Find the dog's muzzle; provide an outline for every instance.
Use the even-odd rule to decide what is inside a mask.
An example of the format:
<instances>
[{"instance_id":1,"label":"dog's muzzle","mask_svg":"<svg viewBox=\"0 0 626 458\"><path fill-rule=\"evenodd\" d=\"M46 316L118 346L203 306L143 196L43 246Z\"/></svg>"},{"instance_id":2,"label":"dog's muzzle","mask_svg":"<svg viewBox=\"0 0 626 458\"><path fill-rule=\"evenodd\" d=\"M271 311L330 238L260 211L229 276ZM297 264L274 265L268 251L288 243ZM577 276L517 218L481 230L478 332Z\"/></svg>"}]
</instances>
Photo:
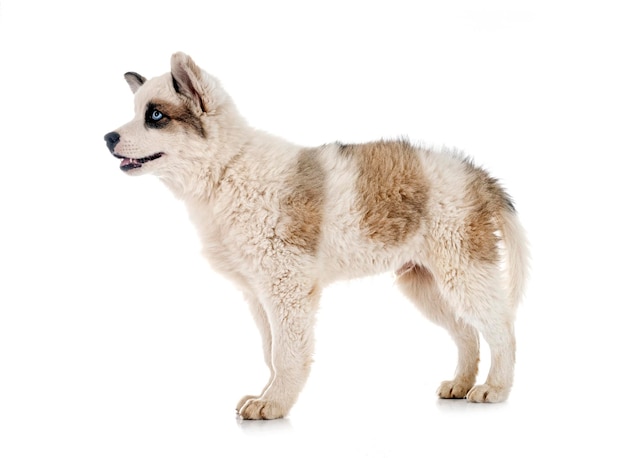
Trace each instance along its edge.
<instances>
[{"instance_id":1,"label":"dog's muzzle","mask_svg":"<svg viewBox=\"0 0 626 458\"><path fill-rule=\"evenodd\" d=\"M162 157L165 153L160 152L147 156L139 158L130 158L118 154L114 151L116 146L120 141L120 135L116 132L111 132L103 136L109 150L114 157L122 160L120 165L120 169L125 172L134 169L141 168L143 164L153 161Z\"/></svg>"}]
</instances>

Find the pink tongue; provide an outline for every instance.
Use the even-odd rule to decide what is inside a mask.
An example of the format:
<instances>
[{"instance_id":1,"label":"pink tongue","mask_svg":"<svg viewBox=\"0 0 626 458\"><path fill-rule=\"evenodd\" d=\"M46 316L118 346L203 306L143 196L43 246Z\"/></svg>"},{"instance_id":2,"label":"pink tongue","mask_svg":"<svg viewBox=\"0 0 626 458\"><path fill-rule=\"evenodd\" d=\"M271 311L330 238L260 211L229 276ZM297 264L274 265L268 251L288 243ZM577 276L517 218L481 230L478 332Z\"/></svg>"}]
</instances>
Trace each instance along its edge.
<instances>
[{"instance_id":1,"label":"pink tongue","mask_svg":"<svg viewBox=\"0 0 626 458\"><path fill-rule=\"evenodd\" d=\"M130 164L131 163L131 159L127 158L123 158L125 159L122 159L121 166L125 166Z\"/></svg>"}]
</instances>

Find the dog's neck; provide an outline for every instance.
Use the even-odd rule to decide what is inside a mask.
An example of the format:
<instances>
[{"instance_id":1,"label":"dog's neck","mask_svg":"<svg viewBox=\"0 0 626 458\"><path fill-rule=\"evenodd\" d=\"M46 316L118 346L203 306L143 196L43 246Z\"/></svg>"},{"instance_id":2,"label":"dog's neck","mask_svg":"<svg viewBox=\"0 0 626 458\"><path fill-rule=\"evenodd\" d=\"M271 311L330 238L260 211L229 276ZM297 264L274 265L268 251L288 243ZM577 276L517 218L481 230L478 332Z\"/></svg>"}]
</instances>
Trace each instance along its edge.
<instances>
[{"instance_id":1,"label":"dog's neck","mask_svg":"<svg viewBox=\"0 0 626 458\"><path fill-rule=\"evenodd\" d=\"M233 160L237 157L241 149L235 146L233 147L229 146L221 150L216 155L209 151L205 158L201 158L193 167L182 167L176 170L176 174L170 174L158 177L169 188L176 197L182 200L193 200L208 201L219 186L221 179Z\"/></svg>"}]
</instances>

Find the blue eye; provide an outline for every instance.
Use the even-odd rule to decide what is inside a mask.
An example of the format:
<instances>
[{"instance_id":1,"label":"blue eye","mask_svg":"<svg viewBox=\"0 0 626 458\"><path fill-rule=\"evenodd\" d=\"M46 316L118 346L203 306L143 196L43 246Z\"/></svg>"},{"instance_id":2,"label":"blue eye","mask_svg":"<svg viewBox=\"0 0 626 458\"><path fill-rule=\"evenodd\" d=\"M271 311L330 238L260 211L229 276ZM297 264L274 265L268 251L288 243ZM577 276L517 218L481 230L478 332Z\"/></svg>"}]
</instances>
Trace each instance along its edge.
<instances>
[{"instance_id":1,"label":"blue eye","mask_svg":"<svg viewBox=\"0 0 626 458\"><path fill-rule=\"evenodd\" d=\"M149 103L146 109L144 117L145 126L148 128L159 129L166 127L170 120L170 118L164 113L159 110L157 104Z\"/></svg>"}]
</instances>

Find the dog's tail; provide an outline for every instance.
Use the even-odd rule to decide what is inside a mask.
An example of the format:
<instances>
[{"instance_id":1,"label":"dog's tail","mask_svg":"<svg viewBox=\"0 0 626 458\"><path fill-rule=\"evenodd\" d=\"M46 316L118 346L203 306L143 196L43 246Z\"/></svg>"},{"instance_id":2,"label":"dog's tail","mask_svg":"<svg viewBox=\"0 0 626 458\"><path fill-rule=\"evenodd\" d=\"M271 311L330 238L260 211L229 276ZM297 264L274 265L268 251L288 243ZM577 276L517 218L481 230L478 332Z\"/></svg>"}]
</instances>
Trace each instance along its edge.
<instances>
[{"instance_id":1,"label":"dog's tail","mask_svg":"<svg viewBox=\"0 0 626 458\"><path fill-rule=\"evenodd\" d=\"M504 259L506 264L509 302L515 308L522 300L529 269L529 255L527 238L525 233L514 210L507 208L502 210L500 214L501 224L501 231L506 254Z\"/></svg>"}]
</instances>

